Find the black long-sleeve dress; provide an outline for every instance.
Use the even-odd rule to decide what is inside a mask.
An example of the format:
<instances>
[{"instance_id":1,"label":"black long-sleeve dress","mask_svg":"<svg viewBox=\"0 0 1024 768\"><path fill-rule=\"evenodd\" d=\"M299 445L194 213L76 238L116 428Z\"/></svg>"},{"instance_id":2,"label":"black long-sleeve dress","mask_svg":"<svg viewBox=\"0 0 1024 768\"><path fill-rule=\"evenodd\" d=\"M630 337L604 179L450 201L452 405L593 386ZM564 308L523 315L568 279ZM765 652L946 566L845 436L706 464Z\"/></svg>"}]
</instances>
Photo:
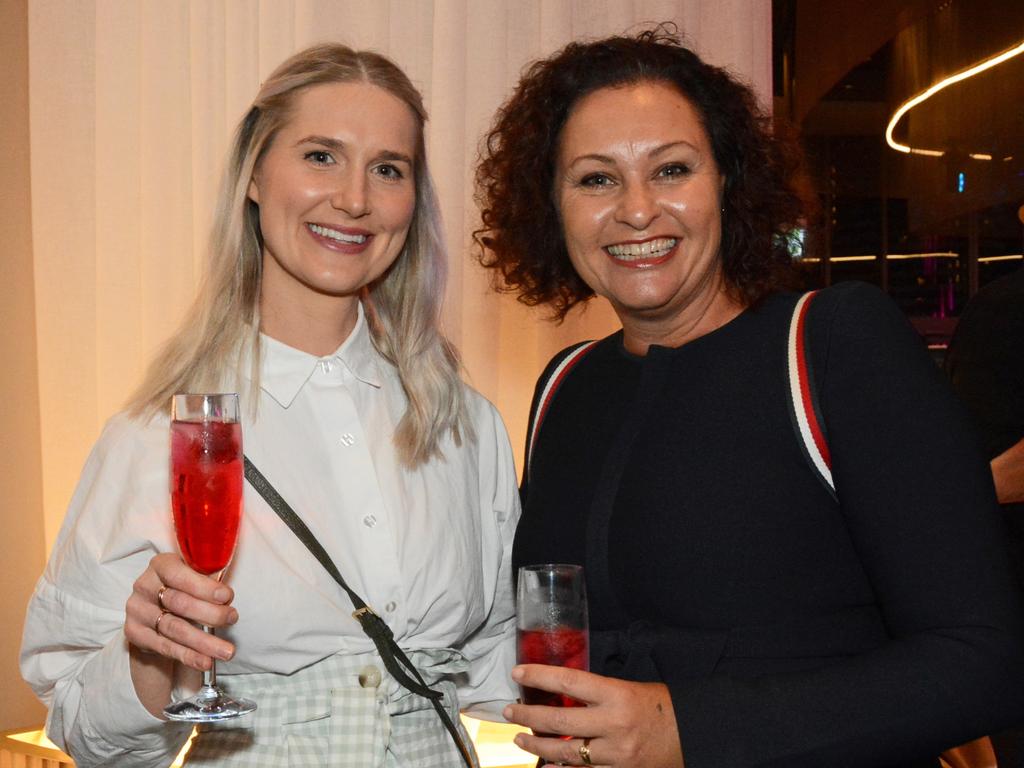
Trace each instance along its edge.
<instances>
[{"instance_id":1,"label":"black long-sleeve dress","mask_svg":"<svg viewBox=\"0 0 1024 768\"><path fill-rule=\"evenodd\" d=\"M581 563L586 569L591 612L591 670L631 680L661 680L670 688L687 768L936 766L938 752L1019 719L1024 711L1024 616L998 523L991 477L949 387L900 313L882 293L865 284L844 284L821 291L810 307L808 347L830 447L838 504L809 468L790 418L785 340L796 295L775 294L722 327L677 349L652 347L643 358L624 351L619 333L595 345L565 378L544 417L522 490L524 509L513 552L516 565L543 562Z\"/></svg>"}]
</instances>

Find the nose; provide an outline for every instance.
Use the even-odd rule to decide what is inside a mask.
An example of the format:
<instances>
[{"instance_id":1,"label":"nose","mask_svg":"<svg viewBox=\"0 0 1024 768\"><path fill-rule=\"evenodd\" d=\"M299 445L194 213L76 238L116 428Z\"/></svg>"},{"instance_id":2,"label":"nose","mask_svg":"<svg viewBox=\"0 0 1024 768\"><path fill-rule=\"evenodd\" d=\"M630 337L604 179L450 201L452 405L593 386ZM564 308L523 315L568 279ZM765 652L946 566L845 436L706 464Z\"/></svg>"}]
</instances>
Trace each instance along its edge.
<instances>
[{"instance_id":1,"label":"nose","mask_svg":"<svg viewBox=\"0 0 1024 768\"><path fill-rule=\"evenodd\" d=\"M616 213L616 217L618 221L638 230L646 229L658 215L659 209L654 191L647 184L640 182L626 182L623 187Z\"/></svg>"},{"instance_id":2,"label":"nose","mask_svg":"<svg viewBox=\"0 0 1024 768\"><path fill-rule=\"evenodd\" d=\"M370 212L369 192L367 180L363 174L353 172L340 179L338 185L331 193L330 202L334 209L346 213L352 218L361 218Z\"/></svg>"}]
</instances>

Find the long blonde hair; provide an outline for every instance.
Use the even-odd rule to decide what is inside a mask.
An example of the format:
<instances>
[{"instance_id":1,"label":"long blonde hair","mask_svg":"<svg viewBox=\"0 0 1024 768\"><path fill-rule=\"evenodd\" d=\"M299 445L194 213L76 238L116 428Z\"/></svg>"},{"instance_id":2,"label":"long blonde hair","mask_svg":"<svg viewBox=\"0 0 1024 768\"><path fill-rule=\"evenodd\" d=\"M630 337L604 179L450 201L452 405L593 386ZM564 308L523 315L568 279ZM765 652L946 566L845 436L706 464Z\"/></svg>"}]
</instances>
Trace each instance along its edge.
<instances>
[{"instance_id":1,"label":"long blonde hair","mask_svg":"<svg viewBox=\"0 0 1024 768\"><path fill-rule=\"evenodd\" d=\"M426 115L421 96L405 74L388 58L370 51L355 51L341 44L319 44L293 55L270 74L238 128L218 196L207 268L196 299L182 326L161 350L127 406L133 415L154 414L167 408L173 393L214 389L233 376L241 386L243 361L249 357L252 402L256 403L260 369L259 310L263 243L259 223L259 207L246 196L253 173L277 132L286 124L296 95L305 88L324 83L365 82L384 89L410 106L417 119L418 134L414 165L416 201L413 219L402 251L389 271L362 293L372 340L379 352L396 366L409 403L393 437L401 460L412 467L439 453L439 442L449 430L456 441L470 434L457 353L440 331L440 310L447 270L438 202L427 166L423 131Z\"/></svg>"}]
</instances>

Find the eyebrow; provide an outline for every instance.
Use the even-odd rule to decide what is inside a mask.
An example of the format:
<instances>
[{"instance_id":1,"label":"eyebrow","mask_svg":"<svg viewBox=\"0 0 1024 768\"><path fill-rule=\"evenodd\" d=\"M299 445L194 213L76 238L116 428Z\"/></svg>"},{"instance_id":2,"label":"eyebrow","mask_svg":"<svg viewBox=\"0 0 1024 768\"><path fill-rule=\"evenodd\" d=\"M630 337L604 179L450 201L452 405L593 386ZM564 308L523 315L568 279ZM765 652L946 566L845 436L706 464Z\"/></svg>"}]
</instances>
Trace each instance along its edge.
<instances>
[{"instance_id":1,"label":"eyebrow","mask_svg":"<svg viewBox=\"0 0 1024 768\"><path fill-rule=\"evenodd\" d=\"M684 147L692 149L699 152L698 148L694 145L684 140L674 141L659 146L647 153L647 157L654 158L672 149L679 147ZM577 157L570 163L570 167L583 160L591 160L607 164L614 164L615 160L609 156L597 153L592 153Z\"/></svg>"},{"instance_id":2,"label":"eyebrow","mask_svg":"<svg viewBox=\"0 0 1024 768\"><path fill-rule=\"evenodd\" d=\"M343 150L345 146L344 142L331 137L316 135L310 135L299 140L294 146L299 146L303 144L316 144L332 150L339 151ZM391 150L383 150L376 155L377 159L395 162L402 162L412 166L413 164L412 158L403 153Z\"/></svg>"}]
</instances>

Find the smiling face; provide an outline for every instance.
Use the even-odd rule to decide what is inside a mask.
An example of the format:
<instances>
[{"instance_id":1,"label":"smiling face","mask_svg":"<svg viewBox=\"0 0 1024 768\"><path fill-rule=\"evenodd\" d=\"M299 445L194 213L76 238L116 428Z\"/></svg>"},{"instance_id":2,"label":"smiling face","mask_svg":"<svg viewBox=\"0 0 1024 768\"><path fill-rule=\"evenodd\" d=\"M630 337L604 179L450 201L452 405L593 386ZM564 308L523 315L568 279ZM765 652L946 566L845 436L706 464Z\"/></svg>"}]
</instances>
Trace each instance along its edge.
<instances>
[{"instance_id":1,"label":"smiling face","mask_svg":"<svg viewBox=\"0 0 1024 768\"><path fill-rule=\"evenodd\" d=\"M354 321L359 291L382 275L399 255L408 234L416 203L414 160L419 137L418 121L409 106L382 88L362 82L313 85L295 96L287 123L278 132L256 168L248 195L259 207L260 226L264 242L261 311L266 333L298 346L287 330L276 334L272 326L284 324L294 329L318 318L340 318L350 328Z\"/></svg>"},{"instance_id":2,"label":"smiling face","mask_svg":"<svg viewBox=\"0 0 1024 768\"><path fill-rule=\"evenodd\" d=\"M719 253L721 234L720 206L725 181L715 162L710 141L694 106L675 89L658 81L597 90L581 99L573 108L561 133L555 181L555 197L571 262L579 275L597 294L608 298L623 324L627 349L643 352L651 342L675 347L720 325L739 311L726 292Z\"/></svg>"}]
</instances>

